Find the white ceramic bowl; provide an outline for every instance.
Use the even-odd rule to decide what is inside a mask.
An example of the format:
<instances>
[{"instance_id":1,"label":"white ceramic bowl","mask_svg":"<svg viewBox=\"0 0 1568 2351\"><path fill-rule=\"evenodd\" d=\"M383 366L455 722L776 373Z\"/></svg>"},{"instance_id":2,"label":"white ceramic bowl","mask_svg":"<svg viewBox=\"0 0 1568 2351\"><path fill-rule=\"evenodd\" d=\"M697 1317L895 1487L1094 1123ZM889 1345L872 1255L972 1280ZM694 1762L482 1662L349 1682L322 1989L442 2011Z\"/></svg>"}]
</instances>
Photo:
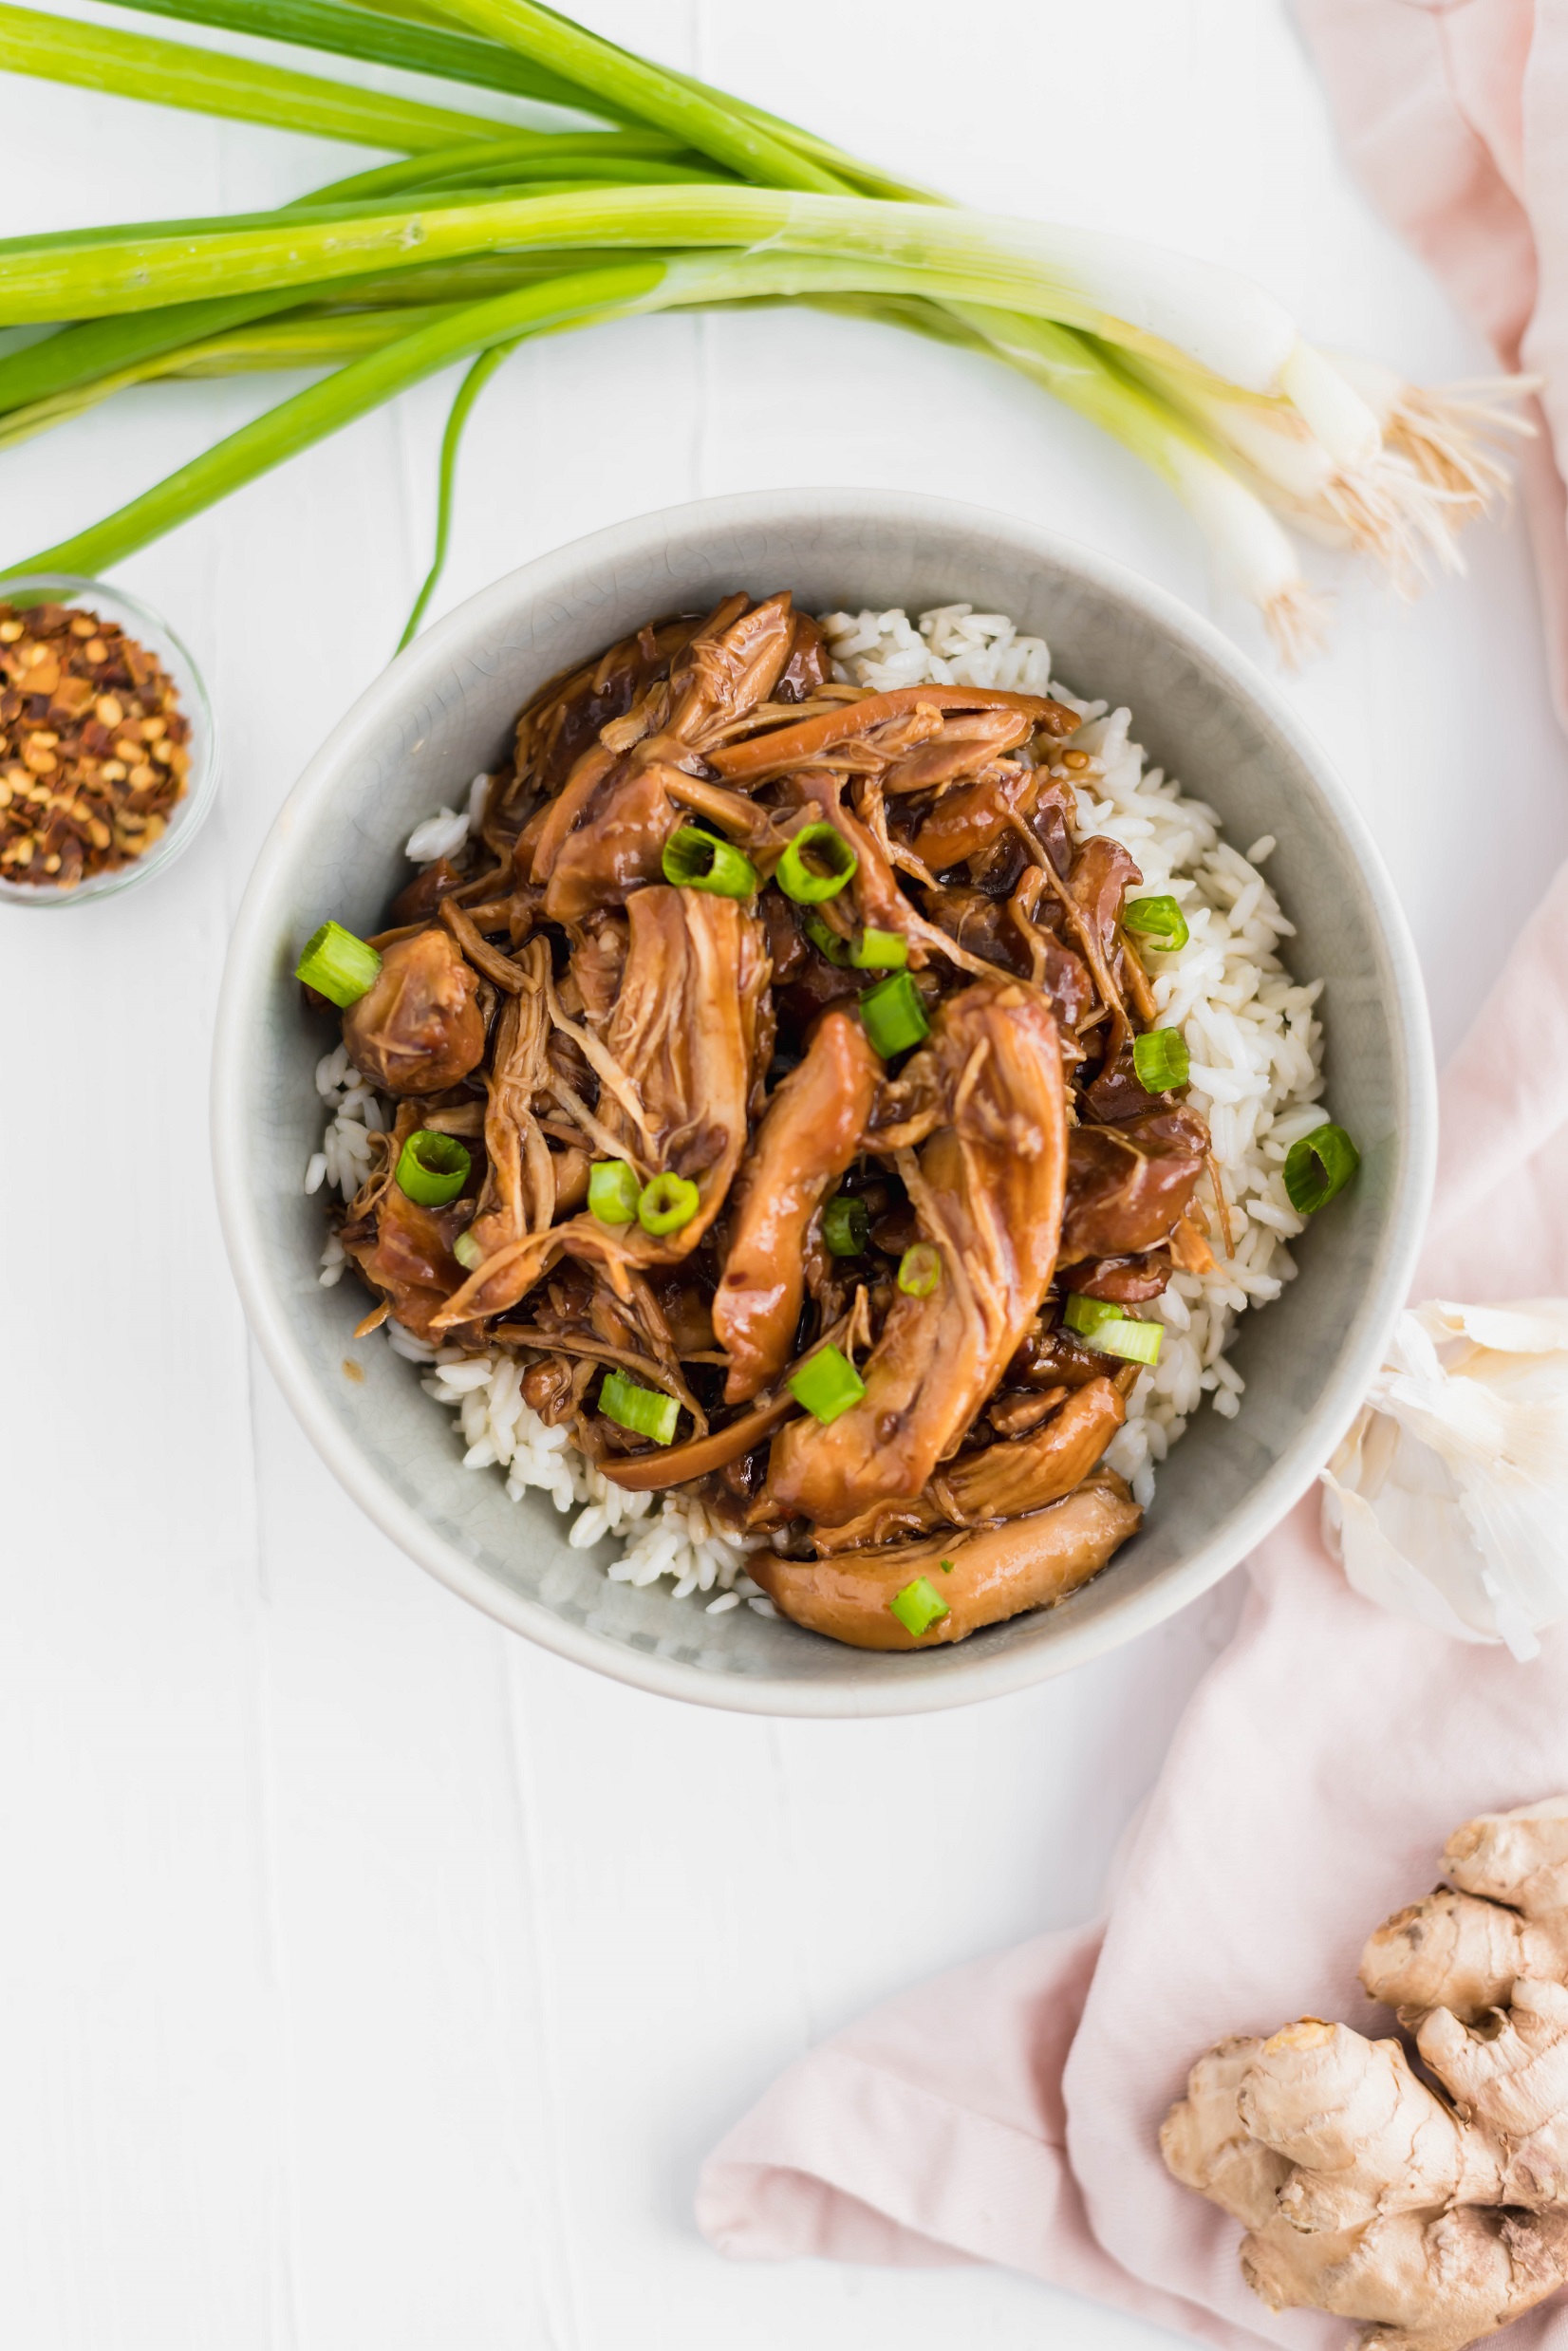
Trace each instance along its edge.
<instances>
[{"instance_id":1,"label":"white ceramic bowl","mask_svg":"<svg viewBox=\"0 0 1568 2351\"><path fill-rule=\"evenodd\" d=\"M289 1401L338 1478L394 1541L463 1597L555 1651L653 1691L738 1709L795 1715L881 1715L946 1707L1017 1689L1129 1640L1195 1597L1241 1558L1309 1484L1353 1414L1407 1291L1428 1200L1436 1098L1422 987L1405 923L1367 829L1320 752L1274 691L1216 631L1160 591L1094 555L1004 515L887 491L793 491L723 497L637 519L532 562L475 597L415 643L351 709L293 790L257 863L231 947L217 1023L213 1111L218 1195L232 1259L252 1326ZM353 1280L319 1287L324 1203L300 1189L323 1118L312 1068L330 1040L289 977L304 940L328 915L367 933L409 871L401 848L413 824L499 757L515 712L539 683L653 616L783 587L810 609L971 603L1048 637L1055 672L1078 692L1129 704L1148 754L1216 808L1235 842L1278 836L1269 874L1297 931L1289 957L1300 975L1323 975L1329 1101L1363 1150L1358 1180L1316 1219L1298 1245L1299 1276L1279 1302L1245 1317L1233 1356L1248 1386L1236 1420L1203 1409L1165 1466L1146 1526L1100 1577L1061 1604L929 1652L877 1654L851 1650L743 1607L711 1618L699 1602L610 1583L602 1571L614 1547L578 1554L543 1496L509 1502L498 1472L465 1472L451 1417L421 1393L414 1369L381 1343L349 1347L366 1298Z\"/></svg>"}]
</instances>

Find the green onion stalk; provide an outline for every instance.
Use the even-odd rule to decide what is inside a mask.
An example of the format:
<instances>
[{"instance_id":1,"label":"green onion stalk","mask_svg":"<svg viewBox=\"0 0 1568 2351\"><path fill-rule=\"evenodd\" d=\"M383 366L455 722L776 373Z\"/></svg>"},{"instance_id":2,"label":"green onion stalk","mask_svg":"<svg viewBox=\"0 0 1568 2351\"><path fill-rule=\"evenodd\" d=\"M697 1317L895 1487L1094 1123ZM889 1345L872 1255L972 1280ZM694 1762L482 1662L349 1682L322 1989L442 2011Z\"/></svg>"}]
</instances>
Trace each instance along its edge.
<instances>
[{"instance_id":1,"label":"green onion stalk","mask_svg":"<svg viewBox=\"0 0 1568 2351\"><path fill-rule=\"evenodd\" d=\"M762 186L836 190L848 184L838 173L776 135L764 119L694 82L684 80L607 42L565 17L527 0L457 0L440 12L583 86L601 87L636 118L676 134Z\"/></svg>"},{"instance_id":2,"label":"green onion stalk","mask_svg":"<svg viewBox=\"0 0 1568 2351\"><path fill-rule=\"evenodd\" d=\"M574 26L592 76L591 84L574 83L502 42L451 31L420 8L394 9L368 0L347 7L339 0L114 0L117 6L409 70L532 100L616 121L637 123L639 115L610 91L622 62L629 62L665 83L714 99L732 115L772 133L785 146L830 170L861 193L900 197L923 193L834 148L802 129L690 78L653 67Z\"/></svg>"},{"instance_id":3,"label":"green onion stalk","mask_svg":"<svg viewBox=\"0 0 1568 2351\"><path fill-rule=\"evenodd\" d=\"M420 73L600 116L620 114L606 95L563 79L509 48L418 22L400 22L331 0L119 0L140 11Z\"/></svg>"},{"instance_id":4,"label":"green onion stalk","mask_svg":"<svg viewBox=\"0 0 1568 2351\"><path fill-rule=\"evenodd\" d=\"M1461 432L1437 401L1364 365L1324 358L1268 296L1224 271L1111 237L964 213L757 108L620 48L532 0L134 0L148 12L445 79L504 103L521 98L575 117L547 130L391 96L223 54L0 5L0 67L399 151L404 159L352 175L271 214L77 231L0 243L0 327L55 330L0 357L0 446L43 430L139 382L255 368L331 366L333 370L93 527L26 562L96 571L427 375L468 361L441 444L435 559L408 626L416 628L437 584L449 534L459 437L482 386L518 342L648 309L804 301L880 319L999 358L1117 436L1183 496L1290 652L1311 641L1317 616L1277 512L1311 532L1370 545L1398 564L1444 550L1454 519L1496 495L1502 473L1475 448L1487 402L1472 401Z\"/></svg>"},{"instance_id":5,"label":"green onion stalk","mask_svg":"<svg viewBox=\"0 0 1568 2351\"><path fill-rule=\"evenodd\" d=\"M40 400L0 413L0 449L19 442L85 411L121 390L150 382L211 380L265 371L302 370L337 366L407 336L418 327L453 315L471 306L450 304L326 316L298 313L184 345ZM496 364L509 347L497 346ZM465 419L473 397L461 408Z\"/></svg>"},{"instance_id":6,"label":"green onion stalk","mask_svg":"<svg viewBox=\"0 0 1568 2351\"><path fill-rule=\"evenodd\" d=\"M374 268L395 270L486 251L596 246L628 250L737 248L807 259L859 260L942 279L956 301L991 304L1088 331L1113 345L1162 358L1173 349L1260 392L1306 388L1316 377L1286 312L1249 288L1226 309L1227 272L1179 255L1160 255L1164 299L1148 299L1155 266L1145 250L1116 238L950 209L775 186L723 187L617 187L384 208L374 199L225 223L146 223L0 242L0 326L137 311L208 294L219 284L235 290L324 284ZM1353 443L1363 430L1353 419L1344 431Z\"/></svg>"},{"instance_id":7,"label":"green onion stalk","mask_svg":"<svg viewBox=\"0 0 1568 2351\"><path fill-rule=\"evenodd\" d=\"M345 338L357 331L382 344L246 425L91 529L23 559L16 570L68 569L93 576L287 458L457 360L533 335L657 309L814 291L901 290L915 283L939 290L947 281L886 264L720 252L610 260L587 271L538 280L484 303L439 307L411 332L382 342L386 328L354 328L350 318L339 323ZM47 343L16 355L16 368L38 370ZM806 885L831 894L846 876ZM177 353L160 355L159 372L169 373ZM26 419L12 415L10 430L19 433ZM0 362L0 391L8 364ZM190 346L199 366L202 350Z\"/></svg>"},{"instance_id":8,"label":"green onion stalk","mask_svg":"<svg viewBox=\"0 0 1568 2351\"><path fill-rule=\"evenodd\" d=\"M1243 279L1203 263L1087 232L1034 229L1031 223L992 223L1002 243L1020 233L1048 273L1058 270L1086 293L1130 340L1157 354L1167 345L1251 391L1279 392L1298 407L1309 424L1338 457L1371 456L1380 438L1374 413L1345 378L1304 342L1284 309ZM438 13L575 80L602 87L644 121L680 136L765 185L800 189L852 185L843 171L811 159L790 129L611 45L534 0L442 0ZM1069 325L1090 323L1050 308L1044 311Z\"/></svg>"},{"instance_id":9,"label":"green onion stalk","mask_svg":"<svg viewBox=\"0 0 1568 2351\"><path fill-rule=\"evenodd\" d=\"M176 107L364 144L420 152L452 147L459 140L502 135L511 125L456 110L448 110L238 58L6 5L0 8L0 68Z\"/></svg>"},{"instance_id":10,"label":"green onion stalk","mask_svg":"<svg viewBox=\"0 0 1568 2351\"><path fill-rule=\"evenodd\" d=\"M1253 477L1262 495L1317 535L1369 547L1397 569L1414 547L1416 569L1425 572L1421 542L1452 569L1455 522L1482 513L1508 489L1508 476L1487 446L1507 434L1527 436L1532 428L1513 411L1521 394L1537 387L1521 379L1466 385L1457 397L1421 392L1377 364L1337 355L1331 366L1302 345L1301 369L1310 378L1298 416L1290 398L1268 397L1277 431L1262 438L1279 461L1255 463L1259 396L1201 368L1176 368L1167 383L1159 380L1160 360L1149 354L1154 390L1206 427ZM477 10L460 0L426 11L414 0L411 13L481 25L536 58L552 38L548 10L488 0ZM775 117L761 115L731 98L728 103L835 169L847 183L869 194L924 202L928 192L890 179ZM579 59L592 50L596 86L613 84L624 53L573 27ZM1316 424L1328 443L1306 457L1315 485L1303 495L1301 443L1316 441ZM1392 466L1369 464L1378 447L1375 422ZM930 313L896 322L932 331ZM370 6L401 10L410 0L368 0ZM1229 430L1210 411L1216 403L1230 410ZM1339 461L1359 456L1359 472L1340 473ZM1391 504L1401 512L1391 532L1385 523ZM1298 444L1288 459L1278 456L1288 440Z\"/></svg>"},{"instance_id":11,"label":"green onion stalk","mask_svg":"<svg viewBox=\"0 0 1568 2351\"><path fill-rule=\"evenodd\" d=\"M485 384L516 345L514 342L502 341L490 344L469 366L451 407L442 440L439 466L437 521L432 563L415 601L397 648L401 653L414 638L441 576L449 544L457 453L469 414Z\"/></svg>"},{"instance_id":12,"label":"green onion stalk","mask_svg":"<svg viewBox=\"0 0 1568 2351\"><path fill-rule=\"evenodd\" d=\"M11 412L125 371L130 381L148 381L148 373L178 372L177 357L165 368L143 372L142 363L167 354L196 353L211 340L257 322L292 313L312 317L337 317L369 308L420 309L433 303L469 303L561 272L562 255L545 253L483 259L447 268L335 282L320 298L301 303L292 290L208 299L129 315L66 325L0 357L0 413ZM614 256L579 252L571 257L578 268ZM278 364L294 364L287 352Z\"/></svg>"},{"instance_id":13,"label":"green onion stalk","mask_svg":"<svg viewBox=\"0 0 1568 2351\"><path fill-rule=\"evenodd\" d=\"M108 239L66 238L0 257L0 319L15 323L62 311L100 313L100 340L110 316L139 317L158 294L192 306L211 285L252 287L256 302L351 291L356 279L379 267L383 275L473 258L477 241L495 251L556 252L580 240L599 249L644 245L658 230L689 247L670 262L656 308L738 299L883 296L948 308L956 324L1110 427L1169 479L1221 543L1283 643L1298 638L1311 605L1287 542L1263 507L1204 450L1192 430L1096 358L1083 337L1052 330L1054 322L973 303L976 289L1006 293L1101 328L1113 324L1064 277L1039 280L1017 254L991 249L960 214L865 200L691 185L654 190L620 187L386 212L384 196L214 231L200 239L120 233ZM38 386L51 365L47 344L19 356L10 373ZM767 252L735 251L732 271L689 249L695 237L720 251L767 241ZM58 412L44 410L31 422L53 422Z\"/></svg>"},{"instance_id":14,"label":"green onion stalk","mask_svg":"<svg viewBox=\"0 0 1568 2351\"><path fill-rule=\"evenodd\" d=\"M455 362L527 333L650 306L664 273L659 261L632 261L548 280L428 324L356 360L257 418L94 526L13 567L18 571L63 569L94 577L243 485Z\"/></svg>"}]
</instances>

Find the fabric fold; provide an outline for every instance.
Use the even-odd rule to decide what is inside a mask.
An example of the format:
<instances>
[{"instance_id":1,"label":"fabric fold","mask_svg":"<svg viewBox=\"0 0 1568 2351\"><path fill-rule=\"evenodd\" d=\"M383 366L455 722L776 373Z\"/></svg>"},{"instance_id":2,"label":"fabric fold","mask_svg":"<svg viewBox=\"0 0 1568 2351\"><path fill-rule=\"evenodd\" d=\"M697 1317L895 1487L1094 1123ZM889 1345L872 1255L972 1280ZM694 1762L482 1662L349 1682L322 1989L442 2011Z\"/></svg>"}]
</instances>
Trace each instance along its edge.
<instances>
[{"instance_id":1,"label":"fabric fold","mask_svg":"<svg viewBox=\"0 0 1568 2351\"><path fill-rule=\"evenodd\" d=\"M1546 381L1540 401L1525 406L1539 435L1516 457L1520 493L1540 580L1555 702L1559 719L1568 726L1568 513L1560 457L1568 432L1568 375L1559 364L1568 332L1568 219L1563 165L1568 159L1568 0L1296 0L1297 20L1327 87L1347 160L1372 199L1433 271L1507 371L1540 373Z\"/></svg>"}]
</instances>

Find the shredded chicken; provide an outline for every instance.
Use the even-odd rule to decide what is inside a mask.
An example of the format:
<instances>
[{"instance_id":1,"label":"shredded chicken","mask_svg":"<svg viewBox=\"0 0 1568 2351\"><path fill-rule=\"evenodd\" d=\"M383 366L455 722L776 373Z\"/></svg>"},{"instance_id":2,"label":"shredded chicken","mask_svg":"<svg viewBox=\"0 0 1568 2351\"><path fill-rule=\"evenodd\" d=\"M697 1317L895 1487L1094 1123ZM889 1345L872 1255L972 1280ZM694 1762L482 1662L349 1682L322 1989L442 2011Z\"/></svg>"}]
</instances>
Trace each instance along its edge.
<instances>
[{"instance_id":1,"label":"shredded chicken","mask_svg":"<svg viewBox=\"0 0 1568 2351\"><path fill-rule=\"evenodd\" d=\"M778 1085L762 1118L733 1221L733 1235L713 1305L714 1330L729 1359L725 1404L746 1402L779 1371L791 1353L804 1293L807 1231L830 1186L841 1177L861 1147L882 1067L860 1024L846 1011L834 1007L823 1017L803 1064Z\"/></svg>"},{"instance_id":2,"label":"shredded chicken","mask_svg":"<svg viewBox=\"0 0 1568 2351\"><path fill-rule=\"evenodd\" d=\"M507 999L499 1017L486 1081L489 1100L484 1121L485 1173L469 1233L471 1248L480 1260L464 1285L457 1310L444 1309L439 1328L453 1320L477 1319L505 1313L519 1297L528 1237L549 1232L558 1204L555 1162L535 1113L534 1104L548 1089L547 1047L550 1029L545 995L550 964L549 943L541 939L531 942L519 966L524 987Z\"/></svg>"},{"instance_id":3,"label":"shredded chicken","mask_svg":"<svg viewBox=\"0 0 1568 2351\"><path fill-rule=\"evenodd\" d=\"M779 1609L796 1622L850 1645L880 1650L905 1650L950 1642L1026 1610L1057 1603L1101 1569L1139 1526L1142 1515L1121 1479L1101 1466L1071 1494L1017 1520L964 1533L877 1546L804 1564L758 1552L750 1563L753 1575ZM940 1586L945 1612L924 1636L911 1634L890 1602L919 1577Z\"/></svg>"},{"instance_id":4,"label":"shredded chicken","mask_svg":"<svg viewBox=\"0 0 1568 2351\"><path fill-rule=\"evenodd\" d=\"M490 779L474 841L426 868L391 905L377 980L342 1020L352 1064L399 1106L339 1237L383 1315L420 1337L516 1357L524 1399L623 1486L697 1495L719 1522L768 1533L753 1571L785 1614L831 1637L886 1649L946 1640L1069 1593L1136 1530L1140 1513L1102 1462L1139 1373L1081 1336L1087 1301L1135 1314L1182 1268L1212 1262L1195 1193L1210 1145L1204 1123L1178 1095L1146 1092L1132 1052L1154 1000L1121 918L1138 869L1115 841L1079 834L1060 743L1077 718L1050 696L932 684L871 694L831 677L823 627L781 592L757 603L737 592L706 613L655 621L543 688L518 718L512 758ZM665 879L670 835L694 824L734 845L740 895ZM403 1149L420 1130L469 1156L457 1197L422 1205L397 1180ZM613 1420L602 1389L612 1371L678 1408L676 1440L663 1446ZM830 825L849 870L806 905L785 892L796 834ZM886 1060L865 993L892 980L914 1029ZM889 1602L930 1569L946 1614L911 1634ZM849 1387L819 1412L821 1367Z\"/></svg>"},{"instance_id":5,"label":"shredded chicken","mask_svg":"<svg viewBox=\"0 0 1568 2351\"><path fill-rule=\"evenodd\" d=\"M343 1032L354 1067L393 1094L427 1093L457 1083L479 1064L486 1045L476 974L444 930L429 926L387 950L373 986L345 1014Z\"/></svg>"},{"instance_id":6,"label":"shredded chicken","mask_svg":"<svg viewBox=\"0 0 1568 2351\"><path fill-rule=\"evenodd\" d=\"M1059 735L1071 731L1078 723L1073 712L1046 698L980 688L919 685L868 696L829 713L784 729L766 732L716 753L712 764L722 777L755 783L815 756L821 756L892 721L902 721L917 713L929 712L936 723L912 730L916 739L934 739L945 712L999 710L1031 718L1036 725ZM888 740L885 747L892 758L916 747L907 735L901 740ZM981 742L981 761L992 756L993 744Z\"/></svg>"},{"instance_id":7,"label":"shredded chicken","mask_svg":"<svg viewBox=\"0 0 1568 2351\"><path fill-rule=\"evenodd\" d=\"M966 1526L1010 1520L1042 1507L1074 1489L1092 1469L1126 1418L1125 1402L1110 1379L1101 1377L1068 1395L1032 1435L961 1455L935 1472L924 1490L912 1501L880 1502L861 1517L837 1527L817 1526L814 1544L820 1556L948 1525Z\"/></svg>"},{"instance_id":8,"label":"shredded chicken","mask_svg":"<svg viewBox=\"0 0 1568 2351\"><path fill-rule=\"evenodd\" d=\"M935 1041L950 1122L933 1132L917 1164L905 1153L902 1171L924 1239L940 1256L941 1277L925 1296L897 1293L864 1372L865 1395L828 1426L809 1417L789 1425L775 1441L767 1483L775 1502L819 1525L839 1525L887 1497L919 1495L940 1461L955 1448L1033 1321L1051 1281L1060 1226L1066 1159L1065 1098L1055 1020L1038 995L1009 980L975 983L943 1009Z\"/></svg>"}]
</instances>

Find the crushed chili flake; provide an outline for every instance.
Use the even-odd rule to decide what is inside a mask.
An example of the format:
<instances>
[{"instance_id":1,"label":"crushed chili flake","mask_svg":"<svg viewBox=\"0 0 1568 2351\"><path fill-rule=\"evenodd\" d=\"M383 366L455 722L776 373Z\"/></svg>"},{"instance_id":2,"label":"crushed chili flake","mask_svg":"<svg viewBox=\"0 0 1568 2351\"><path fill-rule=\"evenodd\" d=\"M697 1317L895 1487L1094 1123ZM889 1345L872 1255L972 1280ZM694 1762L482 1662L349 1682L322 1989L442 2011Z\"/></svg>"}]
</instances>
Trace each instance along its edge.
<instances>
[{"instance_id":1,"label":"crushed chili flake","mask_svg":"<svg viewBox=\"0 0 1568 2351\"><path fill-rule=\"evenodd\" d=\"M103 615L50 603L18 608L0 600L0 876L13 883L71 888L85 879L130 864L155 846L187 786L190 729L173 682L155 656Z\"/></svg>"}]
</instances>

